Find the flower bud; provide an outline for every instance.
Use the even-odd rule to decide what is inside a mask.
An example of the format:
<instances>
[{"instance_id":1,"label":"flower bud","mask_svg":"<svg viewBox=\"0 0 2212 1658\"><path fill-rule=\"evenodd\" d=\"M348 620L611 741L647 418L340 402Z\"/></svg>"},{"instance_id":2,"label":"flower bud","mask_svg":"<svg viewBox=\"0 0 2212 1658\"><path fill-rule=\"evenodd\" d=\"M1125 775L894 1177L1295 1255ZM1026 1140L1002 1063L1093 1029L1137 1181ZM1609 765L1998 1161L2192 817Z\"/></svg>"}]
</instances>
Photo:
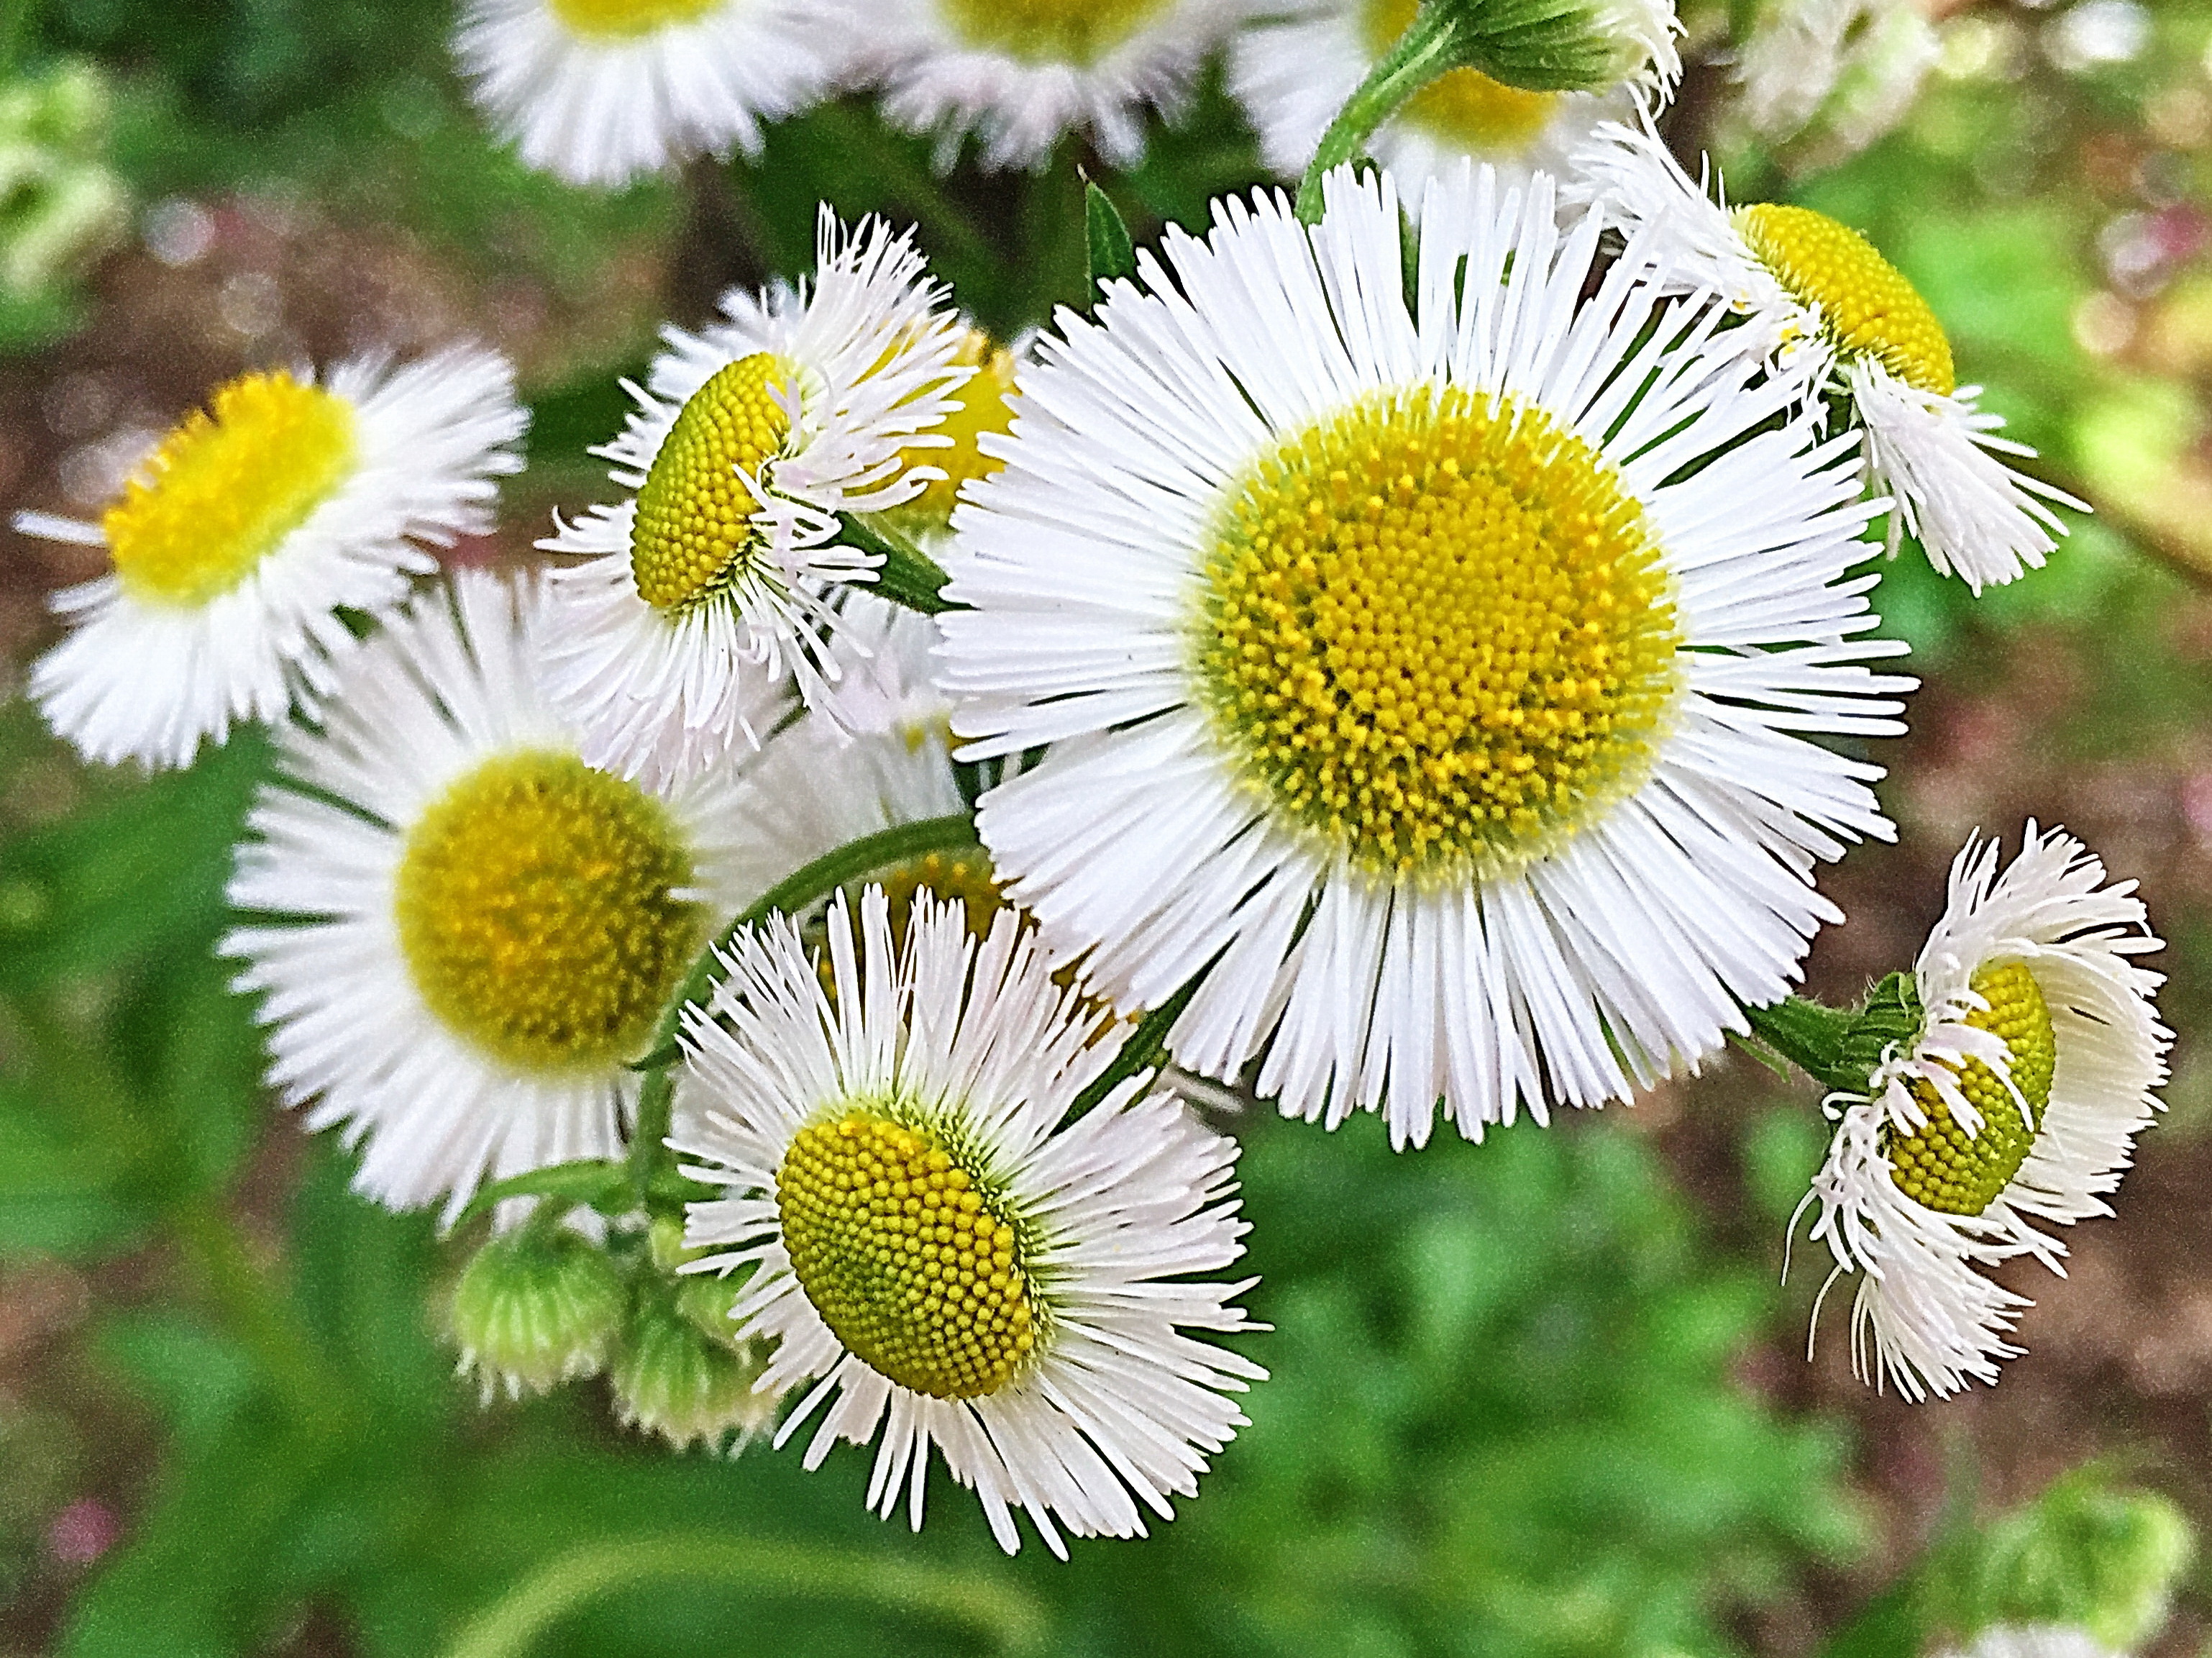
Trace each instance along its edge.
<instances>
[{"instance_id":1,"label":"flower bud","mask_svg":"<svg viewBox=\"0 0 2212 1658\"><path fill-rule=\"evenodd\" d=\"M461 1351L460 1371L477 1377L487 1401L500 1386L512 1397L545 1390L559 1381L598 1372L622 1323L625 1287L617 1267L592 1241L568 1229L528 1225L487 1241L472 1259L457 1283L449 1313L449 1329Z\"/></svg>"},{"instance_id":2,"label":"flower bud","mask_svg":"<svg viewBox=\"0 0 2212 1658\"><path fill-rule=\"evenodd\" d=\"M768 1359L766 1343L732 1340L727 1311L737 1285L714 1279L672 1280L657 1276L641 1283L609 1372L618 1416L625 1424L660 1436L678 1450L697 1444L735 1453L773 1420L778 1399L753 1390Z\"/></svg>"},{"instance_id":3,"label":"flower bud","mask_svg":"<svg viewBox=\"0 0 2212 1658\"><path fill-rule=\"evenodd\" d=\"M1665 89L1681 74L1674 38L1681 30L1671 0L1428 0L1431 6L1448 7L1454 17L1458 62L1509 85L1537 91L1605 92L1627 82Z\"/></svg>"}]
</instances>

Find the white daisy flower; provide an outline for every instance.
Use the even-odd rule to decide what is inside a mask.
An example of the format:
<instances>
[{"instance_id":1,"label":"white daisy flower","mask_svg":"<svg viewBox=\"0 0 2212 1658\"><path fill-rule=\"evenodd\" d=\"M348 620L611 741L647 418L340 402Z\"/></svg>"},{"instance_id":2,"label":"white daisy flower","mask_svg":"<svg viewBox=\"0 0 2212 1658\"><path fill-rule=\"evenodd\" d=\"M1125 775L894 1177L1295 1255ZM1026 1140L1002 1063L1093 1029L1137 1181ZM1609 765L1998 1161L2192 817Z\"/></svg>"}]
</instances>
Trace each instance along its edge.
<instances>
[{"instance_id":1,"label":"white daisy flower","mask_svg":"<svg viewBox=\"0 0 2212 1658\"><path fill-rule=\"evenodd\" d=\"M1778 0L1738 55L1735 74L1742 121L1769 144L1797 143L1790 161L1794 171L1809 163L1832 165L1867 147L1895 126L1910 107L1940 51L1935 27L1911 0Z\"/></svg>"},{"instance_id":2,"label":"white daisy flower","mask_svg":"<svg viewBox=\"0 0 2212 1658\"><path fill-rule=\"evenodd\" d=\"M650 784L689 776L765 735L754 716L765 686L792 674L808 704L823 702L836 671L827 645L838 624L828 595L845 583L872 581L881 558L841 544L840 513L887 511L918 497L933 475L901 454L945 442L933 432L973 371L955 363L964 332L908 237L871 218L847 235L823 208L815 286L726 295L723 321L696 335L670 327L623 434L596 453L613 462L612 479L635 492L615 507L594 507L539 546L590 558L556 573L545 680L553 699L584 727L589 762Z\"/></svg>"},{"instance_id":3,"label":"white daisy flower","mask_svg":"<svg viewBox=\"0 0 2212 1658\"><path fill-rule=\"evenodd\" d=\"M1984 1629L1966 1648L1951 1649L1943 1658L2124 1658L2124 1655L2113 1652L2084 1629L2058 1624L2021 1625L2002 1624Z\"/></svg>"},{"instance_id":4,"label":"white daisy flower","mask_svg":"<svg viewBox=\"0 0 2212 1658\"><path fill-rule=\"evenodd\" d=\"M2002 418L1978 408L1978 386L1957 386L1948 336L1914 287L1864 237L1812 209L1766 202L1729 210L1686 174L1648 127L1609 125L1577 158L1581 192L1596 196L1627 229L1652 230L1680 281L1719 295L1753 320L1743 342L1805 385L1808 397L1827 391L1847 396L1865 436L1867 468L1873 485L1894 496L1890 550L1909 531L1940 573L1958 573L1976 593L2043 564L2064 528L2049 503L2088 509L2064 491L2008 466L2001 456L2032 457L2033 450L1998 436Z\"/></svg>"},{"instance_id":5,"label":"white daisy flower","mask_svg":"<svg viewBox=\"0 0 2212 1658\"><path fill-rule=\"evenodd\" d=\"M16 515L22 533L107 548L113 571L58 594L52 602L72 631L33 667L29 689L52 727L92 761L187 765L204 741L223 741L234 722L278 720L295 704L310 710L354 642L340 610L383 614L405 600L411 577L437 569L434 549L492 528L496 476L520 470L517 445L527 425L506 359L478 347L457 347L403 366L378 353L343 361L319 381L312 370L248 373L222 386L166 437L95 525L33 512Z\"/></svg>"},{"instance_id":6,"label":"white daisy flower","mask_svg":"<svg viewBox=\"0 0 2212 1658\"><path fill-rule=\"evenodd\" d=\"M2023 1253L2059 1271L2064 1246L2034 1223L2066 1224L2112 1211L2100 1196L2117 1188L2137 1132L2152 1120L2171 1037L2154 1011L2160 976L2132 965L2130 957L2160 948L2130 881L2106 887L2103 864L2064 832L2039 833L2030 821L2021 856L2000 873L1998 844L1971 839L1953 863L1946 911L1921 950L1912 979L1925 1021L1916 1039L1884 1054L1864 1094L1831 1096L1835 1138L1806 1203L1820 1205L1813 1238L1827 1242L1841 1274L1861 1273L1853 1319L1853 1358L1862 1378L1893 1381L1908 1399L1952 1394L1972 1379L1994 1384L2000 1361L2021 1350L2004 1339L2029 1300L1993 1282L1979 1269Z\"/></svg>"},{"instance_id":7,"label":"white daisy flower","mask_svg":"<svg viewBox=\"0 0 2212 1658\"><path fill-rule=\"evenodd\" d=\"M1229 86L1255 125L1267 165L1281 177L1299 178L1339 110L1413 20L1418 0L1304 0L1304 3L1271 13L1242 31L1232 42ZM1567 159L1604 122L1625 119L1635 106L1626 86L1606 94L1530 91L1503 83L1473 68L1460 68L1432 81L1377 128L1366 146L1376 160L1397 175L1401 192L1416 204L1426 180L1447 175L1462 156L1492 163L1504 179L1522 183L1532 169L1563 173Z\"/></svg>"},{"instance_id":8,"label":"white daisy flower","mask_svg":"<svg viewBox=\"0 0 2212 1658\"><path fill-rule=\"evenodd\" d=\"M814 102L844 70L851 52L851 19L837 0L469 0L453 45L477 102L526 163L578 186L617 186L696 153L759 155L763 126Z\"/></svg>"},{"instance_id":9,"label":"white daisy flower","mask_svg":"<svg viewBox=\"0 0 2212 1658\"><path fill-rule=\"evenodd\" d=\"M319 1130L338 1124L363 1148L357 1185L394 1209L444 1200L450 1218L478 1185L566 1161L618 1155L640 1079L627 1064L646 1051L665 999L738 900L727 779L714 773L663 795L586 765L576 728L546 705L532 675L550 619L538 581L515 587L482 573L461 572L451 596L428 595L362 649L320 731L289 733L282 747L282 781L263 790L228 892L233 905L262 917L233 933L223 949L248 963L238 987L264 994L274 1087Z\"/></svg>"},{"instance_id":10,"label":"white daisy flower","mask_svg":"<svg viewBox=\"0 0 2212 1658\"><path fill-rule=\"evenodd\" d=\"M939 167L949 168L971 131L981 138L980 165L988 170L1040 168L1064 133L1081 132L1110 166L1127 168L1142 157L1147 110L1172 123L1182 114L1207 53L1243 9L1248 0L882 0L870 16L862 62L881 84L881 112L890 123L911 132L937 135Z\"/></svg>"},{"instance_id":11,"label":"white daisy flower","mask_svg":"<svg viewBox=\"0 0 2212 1658\"><path fill-rule=\"evenodd\" d=\"M1410 309L1392 181L1332 174L1322 222L1309 232L1279 196L1220 203L1207 241L1177 234L1087 320L1066 314L1019 394L1006 470L971 489L954 522L959 537L940 661L969 759L1054 745L1039 766L983 797L979 827L1012 897L1118 1009L1156 1008L1204 972L1170 1039L1180 1064L1231 1081L1265 1048L1257 1092L1329 1125L1385 1101L1395 1142L1424 1143L1437 1105L1469 1137L1551 1100L1595 1105L1698 1059L1793 978L1812 930L1835 914L1808 880L1850 838L1891 833L1866 784L1879 773L1794 734L1893 734L1902 680L1874 677L1861 663L1903 647L1869 640L1854 439L1825 439L1737 355L1702 350L1697 312L1660 308L1645 239L1636 239L1585 305L1603 222L1561 235L1548 177L1500 198L1493 173L1467 171L1427 193Z\"/></svg>"},{"instance_id":12,"label":"white daisy flower","mask_svg":"<svg viewBox=\"0 0 2212 1658\"><path fill-rule=\"evenodd\" d=\"M903 1493L919 1529L933 1446L961 1485L974 1489L1003 1548L1019 1546L1012 1509L1024 1509L1050 1549L1065 1557L1060 1527L1078 1536L1144 1534L1143 1505L1164 1518L1245 1420L1228 1396L1265 1373L1242 1357L1182 1332L1255 1329L1231 1301L1254 1283L1192 1282L1242 1255L1231 1142L1203 1129L1175 1096L1129 1076L1073 1122L1063 1119L1120 1051L1121 1036L1061 989L1016 916L1003 912L980 942L959 907L921 896L898 947L883 893L862 898L859 938L842 896L827 918L832 998L787 917L738 936L711 1011L686 1015L686 1078L672 1144L704 1164L686 1171L728 1194L691 1207L687 1244L728 1248L691 1270L756 1269L732 1311L741 1334L776 1339L763 1393L814 1384L777 1431L781 1446L821 1408L805 1463L817 1466L837 1440L878 1444L867 1501L888 1518Z\"/></svg>"}]
</instances>

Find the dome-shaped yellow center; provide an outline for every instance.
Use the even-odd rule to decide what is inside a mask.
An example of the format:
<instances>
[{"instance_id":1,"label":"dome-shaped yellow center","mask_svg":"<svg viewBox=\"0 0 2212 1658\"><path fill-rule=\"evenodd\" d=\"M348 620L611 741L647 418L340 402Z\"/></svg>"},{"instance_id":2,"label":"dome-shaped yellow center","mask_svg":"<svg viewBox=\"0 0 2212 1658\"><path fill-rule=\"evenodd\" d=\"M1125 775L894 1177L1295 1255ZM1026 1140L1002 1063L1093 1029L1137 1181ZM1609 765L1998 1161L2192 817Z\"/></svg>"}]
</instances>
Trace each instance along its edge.
<instances>
[{"instance_id":1,"label":"dome-shaped yellow center","mask_svg":"<svg viewBox=\"0 0 2212 1658\"><path fill-rule=\"evenodd\" d=\"M1412 95L1398 113L1451 145L1477 155L1517 155L1532 145L1557 113L1563 94L1513 88L1469 67L1449 70ZM1419 0L1367 0L1361 23L1368 51L1378 61L1395 44L1413 21Z\"/></svg>"},{"instance_id":2,"label":"dome-shaped yellow center","mask_svg":"<svg viewBox=\"0 0 2212 1658\"><path fill-rule=\"evenodd\" d=\"M1966 1023L1998 1035L2007 1047L2012 1082L2027 1106L2035 1126L2023 1121L2019 1105L1993 1070L1980 1060L1967 1060L1959 1072L1959 1088L1981 1115L1980 1131L1970 1137L1929 1084L1915 1084L1916 1100L1929 1114L1925 1126L1910 1135L1891 1134L1886 1146L1898 1188L1927 1208L1970 1216L1982 1214L2016 1175L2032 1147L2049 1100L2055 1072L2055 1035L2047 1004L2030 971L2018 961L1981 967L1969 982L1990 1005L1968 1014Z\"/></svg>"},{"instance_id":3,"label":"dome-shaped yellow center","mask_svg":"<svg viewBox=\"0 0 2212 1658\"><path fill-rule=\"evenodd\" d=\"M633 1056L646 1042L664 1002L702 944L708 920L703 906L684 895L695 881L694 861L685 838L665 807L636 787L560 752L521 751L489 759L452 785L409 832L396 885L396 914L402 950L414 983L431 1010L454 1033L503 1063L528 1070L555 1070L607 1066Z\"/></svg>"},{"instance_id":4,"label":"dome-shaped yellow center","mask_svg":"<svg viewBox=\"0 0 2212 1658\"><path fill-rule=\"evenodd\" d=\"M1376 394L1280 442L1231 494L1206 570L1195 664L1201 696L1243 773L1291 820L1376 874L1456 880L1518 868L1551 852L1647 777L1680 683L1674 656L1681 638L1667 572L1642 511L1607 460L1540 411L1451 387Z\"/></svg>"},{"instance_id":5,"label":"dome-shaped yellow center","mask_svg":"<svg viewBox=\"0 0 2212 1658\"><path fill-rule=\"evenodd\" d=\"M759 503L738 469L757 475L764 462L783 452L799 392L787 367L769 353L756 353L721 368L686 402L659 449L637 497L631 545L632 573L641 598L664 613L676 614L731 589L744 578L756 536L751 521Z\"/></svg>"},{"instance_id":6,"label":"dome-shaped yellow center","mask_svg":"<svg viewBox=\"0 0 2212 1658\"><path fill-rule=\"evenodd\" d=\"M1173 0L938 0L940 15L961 40L973 47L1000 52L1025 63L1090 65L1125 42L1170 9Z\"/></svg>"},{"instance_id":7,"label":"dome-shaped yellow center","mask_svg":"<svg viewBox=\"0 0 2212 1658\"><path fill-rule=\"evenodd\" d=\"M587 40L616 41L647 34L664 27L695 22L723 3L725 0L547 0L553 16L573 34Z\"/></svg>"},{"instance_id":8,"label":"dome-shaped yellow center","mask_svg":"<svg viewBox=\"0 0 2212 1658\"><path fill-rule=\"evenodd\" d=\"M963 483L990 476L1003 467L1004 460L982 454L979 440L983 434L1003 435L1010 430L1017 361L1009 350L994 346L988 334L971 329L954 360L957 364L976 369L977 373L951 396L951 405L941 424L931 430L951 439L950 446L916 447L901 451L902 467L928 466L942 471L945 477L929 483L918 497L897 510L919 523L934 527L948 522Z\"/></svg>"},{"instance_id":9,"label":"dome-shaped yellow center","mask_svg":"<svg viewBox=\"0 0 2212 1658\"><path fill-rule=\"evenodd\" d=\"M799 1283L823 1320L848 1350L898 1385L934 1398L975 1398L997 1392L1014 1379L1041 1337L1039 1309L1025 1266L1023 1231L1002 1198L939 1136L865 1106L855 1106L797 1133L775 1177L782 1236Z\"/></svg>"},{"instance_id":10,"label":"dome-shaped yellow center","mask_svg":"<svg viewBox=\"0 0 2212 1658\"><path fill-rule=\"evenodd\" d=\"M356 460L356 419L350 405L323 389L281 373L246 375L216 389L207 411L196 411L169 433L104 516L102 528L124 590L143 601L186 607L199 606L234 588L345 481Z\"/></svg>"},{"instance_id":11,"label":"dome-shaped yellow center","mask_svg":"<svg viewBox=\"0 0 2212 1658\"><path fill-rule=\"evenodd\" d=\"M1835 345L1849 355L1873 354L1894 376L1917 388L1948 396L1956 385L1950 344L1940 322L1915 288L1864 236L1816 210L1786 204L1755 204L1735 210L1735 227L1756 257L1795 299L1818 308Z\"/></svg>"}]
</instances>

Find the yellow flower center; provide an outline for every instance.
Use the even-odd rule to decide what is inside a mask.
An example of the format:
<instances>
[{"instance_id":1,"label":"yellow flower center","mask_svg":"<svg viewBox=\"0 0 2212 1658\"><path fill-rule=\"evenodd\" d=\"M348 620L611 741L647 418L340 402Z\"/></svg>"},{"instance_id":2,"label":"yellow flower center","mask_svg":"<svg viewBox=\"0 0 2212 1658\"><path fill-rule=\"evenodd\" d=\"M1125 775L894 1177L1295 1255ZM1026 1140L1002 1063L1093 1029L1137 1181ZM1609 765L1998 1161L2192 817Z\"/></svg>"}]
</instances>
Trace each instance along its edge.
<instances>
[{"instance_id":1,"label":"yellow flower center","mask_svg":"<svg viewBox=\"0 0 2212 1658\"><path fill-rule=\"evenodd\" d=\"M936 1134L876 1110L857 1105L797 1133L776 1174L776 1194L784 1242L801 1289L846 1349L900 1386L934 1398L975 1398L995 1393L1012 1381L1040 1338L1038 1302L1024 1262L1025 1241L1004 1199Z\"/></svg>"},{"instance_id":2,"label":"yellow flower center","mask_svg":"<svg viewBox=\"0 0 2212 1658\"><path fill-rule=\"evenodd\" d=\"M195 411L171 432L103 518L103 529L120 583L135 599L180 607L198 607L236 586L346 479L356 458L356 424L352 406L330 393L281 373L248 374L216 389L208 411Z\"/></svg>"},{"instance_id":3,"label":"yellow flower center","mask_svg":"<svg viewBox=\"0 0 2212 1658\"><path fill-rule=\"evenodd\" d=\"M1398 113L1437 137L1468 151L1480 154L1519 155L1534 142L1556 113L1563 94L1510 87L1469 67L1449 70L1413 95ZM1368 0L1362 20L1368 51L1379 61L1413 22L1419 0Z\"/></svg>"},{"instance_id":4,"label":"yellow flower center","mask_svg":"<svg viewBox=\"0 0 2212 1658\"><path fill-rule=\"evenodd\" d=\"M987 936L998 911L1006 906L988 853L979 847L958 853L932 852L870 876L866 884L881 887L885 893L890 936L895 954L902 954L915 898L925 892L944 901L963 905L969 930L978 939ZM836 999L836 984L828 950L816 948L817 974L826 991ZM850 889L857 903L860 888Z\"/></svg>"},{"instance_id":5,"label":"yellow flower center","mask_svg":"<svg viewBox=\"0 0 2212 1658\"><path fill-rule=\"evenodd\" d=\"M1024 63L1091 64L1137 34L1170 7L1171 0L939 0L939 13L969 46L1001 52Z\"/></svg>"},{"instance_id":6,"label":"yellow flower center","mask_svg":"<svg viewBox=\"0 0 2212 1658\"><path fill-rule=\"evenodd\" d=\"M731 589L744 576L756 536L751 521L759 503L738 469L757 474L764 462L781 454L792 427L788 410L799 398L796 382L787 366L769 353L756 353L721 368L686 402L656 454L637 498L631 545L632 573L641 598L664 613L676 614Z\"/></svg>"},{"instance_id":7,"label":"yellow flower center","mask_svg":"<svg viewBox=\"0 0 2212 1658\"><path fill-rule=\"evenodd\" d=\"M555 19L574 34L591 40L623 40L648 34L667 27L695 22L721 3L723 0L548 0Z\"/></svg>"},{"instance_id":8,"label":"yellow flower center","mask_svg":"<svg viewBox=\"0 0 2212 1658\"><path fill-rule=\"evenodd\" d=\"M554 1070L606 1066L633 1055L647 1039L663 1003L702 943L708 919L702 906L682 895L695 880L693 856L678 827L658 800L568 753L526 750L490 759L453 784L410 831L397 881L396 914L403 952L415 984L433 1012L451 1029L502 1062L529 1070Z\"/></svg>"},{"instance_id":9,"label":"yellow flower center","mask_svg":"<svg viewBox=\"0 0 2212 1658\"><path fill-rule=\"evenodd\" d=\"M2055 1071L2055 1035L2046 1002L2027 966L2014 962L1982 967L1971 978L1972 988L1989 1003L1987 1009L1969 1013L1966 1023L1997 1034L2007 1047L2012 1082L2028 1107L2035 1126L2023 1121L2018 1104L1989 1064L1970 1058L1958 1072L1960 1090L1982 1115L1980 1131L1970 1137L1929 1084L1915 1083L1915 1096L1928 1115L1926 1125L1909 1136L1892 1134L1885 1145L1898 1188L1927 1208L1959 1215L1980 1216L2016 1175L2033 1145L2051 1094Z\"/></svg>"},{"instance_id":10,"label":"yellow flower center","mask_svg":"<svg viewBox=\"0 0 2212 1658\"><path fill-rule=\"evenodd\" d=\"M1849 355L1873 354L1894 376L1917 388L1948 396L1956 382L1949 342L1938 320L1915 288L1864 236L1812 209L1775 204L1756 204L1735 210L1735 225L1753 253L1793 298L1818 309L1835 344Z\"/></svg>"},{"instance_id":11,"label":"yellow flower center","mask_svg":"<svg viewBox=\"0 0 2212 1658\"><path fill-rule=\"evenodd\" d=\"M1207 568L1196 664L1201 694L1247 780L1270 795L1278 812L1376 874L1456 880L1515 869L1550 853L1646 777L1680 683L1674 656L1681 640L1667 572L1640 509L1607 461L1540 411L1458 388L1375 394L1282 442L1234 491Z\"/></svg>"},{"instance_id":12,"label":"yellow flower center","mask_svg":"<svg viewBox=\"0 0 2212 1658\"><path fill-rule=\"evenodd\" d=\"M978 372L953 396L951 405L942 424L932 430L951 439L950 447L918 447L901 451L902 467L925 466L940 469L946 476L927 485L922 493L898 510L920 521L938 527L948 522L963 483L991 476L1004 466L1003 460L983 454L978 442L982 434L1003 435L1010 430L1016 362L1011 351L994 346L988 334L971 330L954 361L960 365L975 368Z\"/></svg>"}]
</instances>

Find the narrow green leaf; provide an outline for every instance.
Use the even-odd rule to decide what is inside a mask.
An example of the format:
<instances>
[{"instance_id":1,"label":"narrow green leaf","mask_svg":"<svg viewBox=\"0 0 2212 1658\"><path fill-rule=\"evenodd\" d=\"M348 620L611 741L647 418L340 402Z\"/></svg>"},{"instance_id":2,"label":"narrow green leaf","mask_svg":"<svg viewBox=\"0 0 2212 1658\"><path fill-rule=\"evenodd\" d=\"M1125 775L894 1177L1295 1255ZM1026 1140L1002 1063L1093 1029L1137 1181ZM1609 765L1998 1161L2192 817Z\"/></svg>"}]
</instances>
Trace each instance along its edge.
<instances>
[{"instance_id":1,"label":"narrow green leaf","mask_svg":"<svg viewBox=\"0 0 2212 1658\"><path fill-rule=\"evenodd\" d=\"M1109 280L1133 278L1137 268L1133 239L1117 207L1097 182L1085 180L1086 231L1092 302L1094 306L1104 298L1104 286Z\"/></svg>"}]
</instances>

